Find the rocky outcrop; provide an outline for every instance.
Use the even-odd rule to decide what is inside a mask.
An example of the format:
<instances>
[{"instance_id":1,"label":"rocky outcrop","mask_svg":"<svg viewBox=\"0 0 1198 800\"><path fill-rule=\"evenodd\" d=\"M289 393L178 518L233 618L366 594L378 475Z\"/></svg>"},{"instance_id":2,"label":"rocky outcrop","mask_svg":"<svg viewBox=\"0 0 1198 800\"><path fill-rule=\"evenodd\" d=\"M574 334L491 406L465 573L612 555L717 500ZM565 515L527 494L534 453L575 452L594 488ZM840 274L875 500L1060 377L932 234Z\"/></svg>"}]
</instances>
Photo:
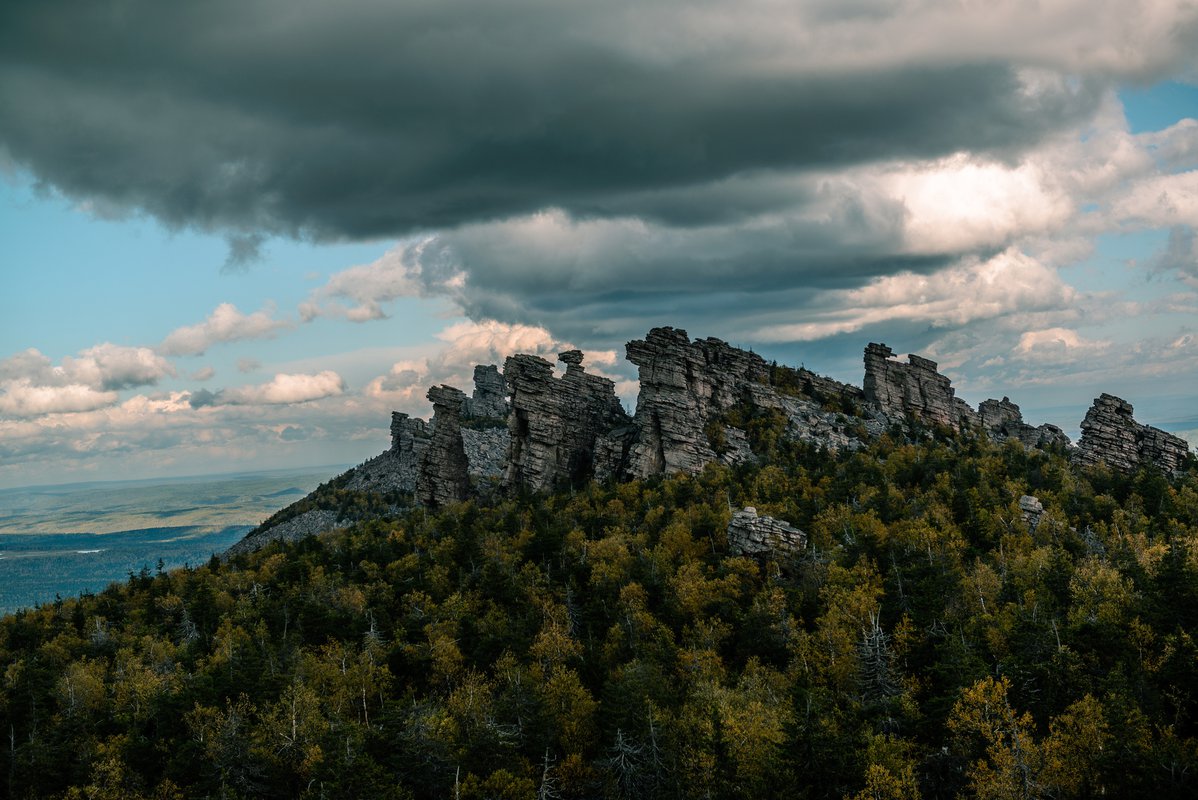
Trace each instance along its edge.
<instances>
[{"instance_id":1,"label":"rocky outcrop","mask_svg":"<svg viewBox=\"0 0 1198 800\"><path fill-rule=\"evenodd\" d=\"M1067 448L1070 444L1069 439L1059 427L1047 423L1034 427L1024 421L1019 406L1004 396L1001 400L989 399L982 402L978 409L978 417L983 427L994 440L1000 443L1012 439L1020 442L1030 448Z\"/></svg>"},{"instance_id":2,"label":"rocky outcrop","mask_svg":"<svg viewBox=\"0 0 1198 800\"><path fill-rule=\"evenodd\" d=\"M747 507L734 513L727 529L727 537L730 551L736 554L758 556L777 554L790 556L797 555L805 549L807 540L806 534L784 521L765 516L759 516L754 507Z\"/></svg>"},{"instance_id":3,"label":"rocky outcrop","mask_svg":"<svg viewBox=\"0 0 1198 800\"><path fill-rule=\"evenodd\" d=\"M1119 471L1131 472L1143 464L1150 464L1170 474L1181 470L1189 451L1185 440L1157 428L1140 424L1133 419L1133 406L1123 399L1104 393L1094 401L1081 424L1082 433L1075 458L1079 463L1089 465L1103 463Z\"/></svg>"},{"instance_id":4,"label":"rocky outcrop","mask_svg":"<svg viewBox=\"0 0 1198 800\"><path fill-rule=\"evenodd\" d=\"M585 372L581 350L560 353L566 372L557 378L550 362L531 354L508 357L503 373L494 365L475 367L473 396L444 385L428 390L435 412L429 423L398 412L391 416L391 448L346 473L338 488L379 493L412 493L419 504L435 507L505 488L541 491L594 478L603 481L698 471L712 461L736 465L755 460L745 422L771 415L785 418L784 438L834 450L858 449L896 425L915 436L910 420L1042 448L1070 447L1068 439L1055 425L1030 426L1010 399L985 400L976 412L960 399L935 362L914 354L899 362L887 345L872 343L865 349L865 381L862 389L798 369L766 363L761 357L714 338L691 341L685 331L665 326L627 344L627 358L638 367L640 384L635 416L630 418L617 399L612 380ZM1104 393L1087 413L1075 458L1082 464L1104 463L1126 473L1148 463L1172 474L1184 467L1190 452L1184 439L1133 420L1131 404ZM736 514L728 536L742 552L757 553L763 547L801 549L802 533L778 522L745 511ZM299 513L278 535L288 536L341 522ZM1033 497L1020 498L1021 513L1034 530L1043 511ZM273 527L247 537L268 542ZM403 496L387 500L397 509Z\"/></svg>"},{"instance_id":5,"label":"rocky outcrop","mask_svg":"<svg viewBox=\"0 0 1198 800\"><path fill-rule=\"evenodd\" d=\"M507 401L508 391L505 378L496 365L476 365L473 374L474 389L472 397L466 399L463 410L463 415L468 418L506 419L509 410Z\"/></svg>"},{"instance_id":6,"label":"rocky outcrop","mask_svg":"<svg viewBox=\"0 0 1198 800\"><path fill-rule=\"evenodd\" d=\"M555 378L551 362L533 355L515 355L506 360L504 370L510 392L509 447L507 454L506 481L510 486L523 486L535 491L548 490L564 484L573 485L592 477L595 472L596 450L599 440L614 429L628 424L628 417L616 396L613 382L601 376L585 373L582 351L572 350L558 355L567 368L563 376ZM605 439L602 446L610 448L612 440ZM605 450L604 460L612 459L611 453Z\"/></svg>"},{"instance_id":7,"label":"rocky outcrop","mask_svg":"<svg viewBox=\"0 0 1198 800\"><path fill-rule=\"evenodd\" d=\"M769 368L761 357L713 338L691 342L684 330L666 327L652 329L644 340L635 340L626 345L627 358L639 368L640 389L634 421L636 432L629 450L626 473L637 478L666 473L695 472L718 457L705 432L708 423L719 423L721 416L743 399L747 384L769 384Z\"/></svg>"},{"instance_id":8,"label":"rocky outcrop","mask_svg":"<svg viewBox=\"0 0 1198 800\"><path fill-rule=\"evenodd\" d=\"M341 519L337 511L324 509L312 509L264 531L252 533L227 549L224 554L224 558L257 551L273 541L293 542L328 531L342 529L351 525L351 521Z\"/></svg>"},{"instance_id":9,"label":"rocky outcrop","mask_svg":"<svg viewBox=\"0 0 1198 800\"><path fill-rule=\"evenodd\" d=\"M1034 533L1039 525L1041 519L1044 513L1044 508L1040 500L1033 496L1027 495L1023 495L1019 498L1018 503L1022 518L1027 525L1030 532Z\"/></svg>"},{"instance_id":10,"label":"rocky outcrop","mask_svg":"<svg viewBox=\"0 0 1198 800\"><path fill-rule=\"evenodd\" d=\"M883 344L869 343L865 351L865 375L863 385L864 399L897 423L909 416L925 424L946 426L956 429L977 422L977 415L968 404L956 397L949 379L937 372L937 363L917 355L909 355L906 363L893 359L893 350Z\"/></svg>"},{"instance_id":11,"label":"rocky outcrop","mask_svg":"<svg viewBox=\"0 0 1198 800\"><path fill-rule=\"evenodd\" d=\"M433 406L432 435L420 459L416 488L417 501L426 507L435 508L467 499L470 493L469 464L464 448L460 418L465 399L464 393L455 388L443 385L430 388L427 395Z\"/></svg>"}]
</instances>

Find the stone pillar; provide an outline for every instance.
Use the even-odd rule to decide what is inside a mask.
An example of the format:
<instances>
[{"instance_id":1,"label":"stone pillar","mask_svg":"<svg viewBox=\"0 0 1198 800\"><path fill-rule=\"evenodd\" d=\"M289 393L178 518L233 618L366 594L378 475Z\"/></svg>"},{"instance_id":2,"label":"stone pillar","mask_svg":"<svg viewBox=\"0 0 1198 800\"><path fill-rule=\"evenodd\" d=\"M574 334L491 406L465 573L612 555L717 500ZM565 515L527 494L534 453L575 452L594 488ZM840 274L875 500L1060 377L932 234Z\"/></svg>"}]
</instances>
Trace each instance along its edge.
<instances>
[{"instance_id":1,"label":"stone pillar","mask_svg":"<svg viewBox=\"0 0 1198 800\"><path fill-rule=\"evenodd\" d=\"M469 467L464 448L460 423L460 417L465 399L464 393L455 388L443 385L430 388L427 397L433 404L432 436L422 458L417 483L417 498L423 505L432 508L467 499L470 492Z\"/></svg>"}]
</instances>

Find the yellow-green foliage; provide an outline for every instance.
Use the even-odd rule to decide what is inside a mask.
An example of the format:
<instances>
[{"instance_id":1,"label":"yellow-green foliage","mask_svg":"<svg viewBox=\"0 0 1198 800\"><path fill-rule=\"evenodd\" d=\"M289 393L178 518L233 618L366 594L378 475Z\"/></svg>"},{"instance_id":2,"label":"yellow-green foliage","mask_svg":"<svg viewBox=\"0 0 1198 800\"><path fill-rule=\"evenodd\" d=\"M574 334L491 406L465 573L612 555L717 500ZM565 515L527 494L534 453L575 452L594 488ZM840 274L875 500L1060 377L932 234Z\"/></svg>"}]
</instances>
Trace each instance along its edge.
<instances>
[{"instance_id":1,"label":"yellow-green foliage","mask_svg":"<svg viewBox=\"0 0 1198 800\"><path fill-rule=\"evenodd\" d=\"M129 582L0 620L0 794L14 797L749 798L977 798L1193 797L1198 789L1198 478L1073 470L1061 455L964 439L912 445L886 437L869 451L835 457L784 441L775 416L737 411L765 465L684 476L390 517L383 503L329 486L326 500L353 507L365 520L341 533ZM799 558L754 560L729 554L724 532L733 508L749 504L808 532L809 550ZM1017 500L1027 492L1047 508L1034 532L1021 517Z\"/></svg>"}]
</instances>

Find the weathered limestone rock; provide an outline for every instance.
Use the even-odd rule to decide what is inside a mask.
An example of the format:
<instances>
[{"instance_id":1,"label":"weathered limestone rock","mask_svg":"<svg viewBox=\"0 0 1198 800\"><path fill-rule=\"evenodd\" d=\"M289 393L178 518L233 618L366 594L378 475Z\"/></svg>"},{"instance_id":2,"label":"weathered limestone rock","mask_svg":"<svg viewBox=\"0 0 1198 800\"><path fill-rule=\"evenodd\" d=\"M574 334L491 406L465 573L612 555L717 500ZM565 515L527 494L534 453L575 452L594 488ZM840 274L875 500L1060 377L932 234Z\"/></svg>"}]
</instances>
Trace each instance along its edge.
<instances>
[{"instance_id":1,"label":"weathered limestone rock","mask_svg":"<svg viewBox=\"0 0 1198 800\"><path fill-rule=\"evenodd\" d=\"M1019 406L1004 396L1001 400L989 399L982 402L978 409L978 416L982 424L993 440L1001 443L1010 439L1018 440L1027 447L1068 447L1070 443L1068 438L1059 427L1047 424L1034 427L1024 421Z\"/></svg>"},{"instance_id":2,"label":"weathered limestone rock","mask_svg":"<svg viewBox=\"0 0 1198 800\"><path fill-rule=\"evenodd\" d=\"M628 360L639 367L640 389L634 423L637 427L636 438L629 451L628 475L639 478L664 473L697 472L706 464L718 458L705 433L705 427L741 401L747 384L768 384L769 368L760 356L732 347L717 338L690 341L685 331L668 327L651 329L645 340L630 341L626 346Z\"/></svg>"},{"instance_id":3,"label":"weathered limestone rock","mask_svg":"<svg viewBox=\"0 0 1198 800\"><path fill-rule=\"evenodd\" d=\"M926 424L942 425L957 429L963 425L977 423L977 416L967 403L957 398L948 378L938 373L936 362L916 355L910 355L906 363L892 359L893 351L884 344L870 343L865 350L864 399L897 422L909 415Z\"/></svg>"},{"instance_id":4,"label":"weathered limestone rock","mask_svg":"<svg viewBox=\"0 0 1198 800\"><path fill-rule=\"evenodd\" d=\"M393 412L391 424L391 448L350 470L345 488L355 491L387 492L394 491L415 493L421 458L431 439L431 426L422 420L411 418L403 412Z\"/></svg>"},{"instance_id":5,"label":"weathered limestone rock","mask_svg":"<svg viewBox=\"0 0 1198 800\"><path fill-rule=\"evenodd\" d=\"M630 448L635 440L638 429L633 424L624 424L596 437L593 462L594 480L602 482L620 479L627 462Z\"/></svg>"},{"instance_id":6,"label":"weathered limestone rock","mask_svg":"<svg viewBox=\"0 0 1198 800\"><path fill-rule=\"evenodd\" d=\"M509 432L506 426L474 429L463 427L461 431L464 449L468 463L468 473L471 479L502 479L506 471L507 455L509 444Z\"/></svg>"},{"instance_id":7,"label":"weathered limestone rock","mask_svg":"<svg viewBox=\"0 0 1198 800\"><path fill-rule=\"evenodd\" d=\"M747 507L734 513L727 529L727 535L730 551L737 554L753 556L774 554L797 555L806 548L807 535L784 521L765 516L759 516L754 507Z\"/></svg>"},{"instance_id":8,"label":"weathered limestone rock","mask_svg":"<svg viewBox=\"0 0 1198 800\"><path fill-rule=\"evenodd\" d=\"M471 418L493 418L506 419L509 409L507 398L508 392L505 378L496 365L476 365L473 373L474 389L472 397L465 400L464 415Z\"/></svg>"},{"instance_id":9,"label":"weathered limestone rock","mask_svg":"<svg viewBox=\"0 0 1198 800\"><path fill-rule=\"evenodd\" d=\"M469 464L464 448L460 418L465 399L464 393L455 388L443 385L430 388L427 397L433 404L432 436L420 459L416 491L417 501L428 507L435 508L468 498L470 489Z\"/></svg>"},{"instance_id":10,"label":"weathered limestone rock","mask_svg":"<svg viewBox=\"0 0 1198 800\"><path fill-rule=\"evenodd\" d=\"M535 491L549 490L562 483L577 483L593 475L597 439L628 422L628 416L618 401L612 380L584 372L581 351L568 351L558 357L568 366L562 378L554 377L551 363L536 356L524 354L508 357L504 369L511 394L509 423L510 445L505 479L509 485L526 487Z\"/></svg>"},{"instance_id":11,"label":"weathered limestone rock","mask_svg":"<svg viewBox=\"0 0 1198 800\"><path fill-rule=\"evenodd\" d=\"M1028 495L1024 495L1019 498L1018 504L1021 512L1022 518L1028 526L1030 532L1034 533L1039 524L1044 512L1044 507L1037 497Z\"/></svg>"},{"instance_id":12,"label":"weathered limestone rock","mask_svg":"<svg viewBox=\"0 0 1198 800\"><path fill-rule=\"evenodd\" d=\"M878 413L866 410L867 416L863 418L826 410L824 406L814 400L778 393L768 386L750 385L745 388L750 403L756 407L781 411L787 419L786 437L794 441L799 441L827 448L829 451L854 450L864 447L866 438L880 436L888 426Z\"/></svg>"},{"instance_id":13,"label":"weathered limestone rock","mask_svg":"<svg viewBox=\"0 0 1198 800\"><path fill-rule=\"evenodd\" d=\"M336 510L313 509L284 522L244 538L231 546L225 551L223 558L227 560L234 556L258 551L273 541L293 542L331 530L338 530L349 526L353 521L341 519Z\"/></svg>"},{"instance_id":14,"label":"weathered limestone rock","mask_svg":"<svg viewBox=\"0 0 1198 800\"><path fill-rule=\"evenodd\" d=\"M1081 424L1082 434L1075 459L1082 464L1104 463L1112 468L1124 472L1134 471L1141 463L1150 463L1169 474L1179 471L1189 451L1188 445L1185 440L1157 428L1140 424L1132 416L1133 406L1124 400L1104 392L1095 400Z\"/></svg>"}]
</instances>

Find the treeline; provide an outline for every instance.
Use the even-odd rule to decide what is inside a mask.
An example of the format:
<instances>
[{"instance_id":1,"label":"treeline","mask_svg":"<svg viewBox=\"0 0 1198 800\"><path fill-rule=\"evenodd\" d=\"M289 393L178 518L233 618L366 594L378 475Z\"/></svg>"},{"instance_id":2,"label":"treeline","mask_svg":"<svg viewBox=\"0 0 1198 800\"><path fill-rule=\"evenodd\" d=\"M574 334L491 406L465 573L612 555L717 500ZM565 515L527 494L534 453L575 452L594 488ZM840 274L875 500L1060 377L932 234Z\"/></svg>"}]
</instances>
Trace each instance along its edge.
<instances>
[{"instance_id":1,"label":"treeline","mask_svg":"<svg viewBox=\"0 0 1198 800\"><path fill-rule=\"evenodd\" d=\"M95 595L0 619L0 774L10 797L131 798L368 797L389 798L979 798L1194 797L1198 786L1198 470L1171 481L1149 470L1126 478L1102 469L1078 472L1060 455L949 438L914 446L885 437L869 451L833 456L766 436L771 464L626 484L366 521L344 532L190 569L138 576ZM747 505L798 525L811 537L807 553L796 560L762 562L729 554L724 532L732 508ZM1038 497L1046 511L1032 530L1017 504L1024 493Z\"/></svg>"}]
</instances>

